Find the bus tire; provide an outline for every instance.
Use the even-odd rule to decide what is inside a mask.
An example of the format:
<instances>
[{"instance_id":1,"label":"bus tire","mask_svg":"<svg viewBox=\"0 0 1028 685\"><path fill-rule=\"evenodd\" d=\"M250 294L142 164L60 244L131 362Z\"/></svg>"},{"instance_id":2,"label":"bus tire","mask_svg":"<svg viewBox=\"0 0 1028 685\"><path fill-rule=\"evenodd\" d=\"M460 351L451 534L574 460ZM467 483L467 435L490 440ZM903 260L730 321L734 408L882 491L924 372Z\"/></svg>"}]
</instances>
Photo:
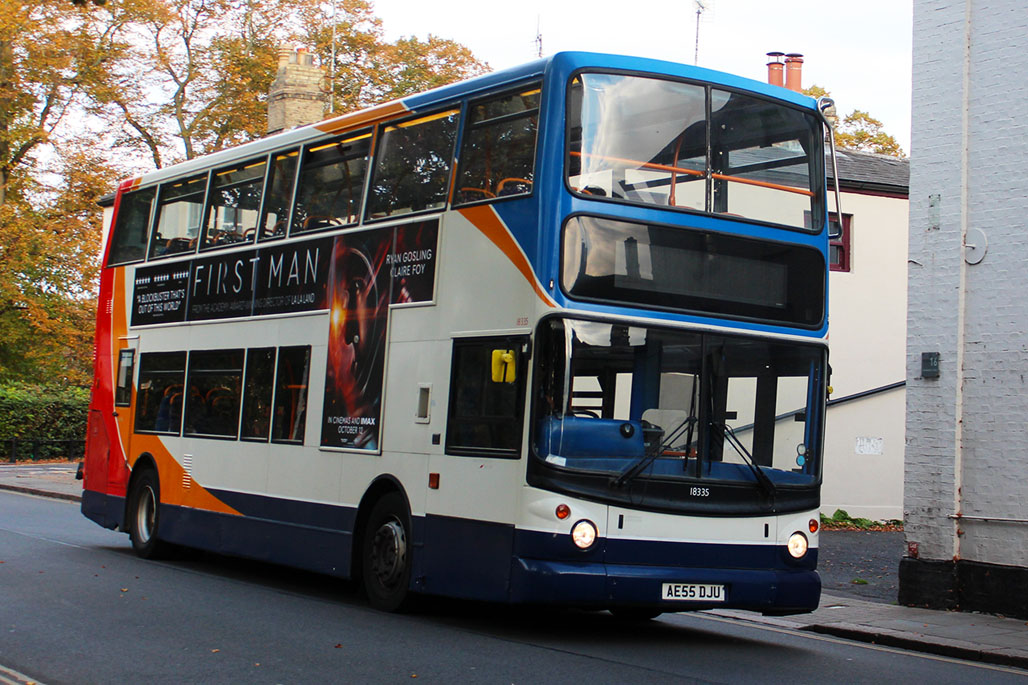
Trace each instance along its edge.
<instances>
[{"instance_id":1,"label":"bus tire","mask_svg":"<svg viewBox=\"0 0 1028 685\"><path fill-rule=\"evenodd\" d=\"M128 524L130 538L134 549L138 556L145 559L157 559L167 554L169 547L159 539L160 509L159 483L156 473L148 467L133 481L129 495Z\"/></svg>"},{"instance_id":2,"label":"bus tire","mask_svg":"<svg viewBox=\"0 0 1028 685\"><path fill-rule=\"evenodd\" d=\"M405 503L401 495L396 491L387 493L377 500L371 510L363 534L361 555L362 563L362 579L365 593L372 607L383 611L394 612L402 611L408 606L410 599L409 587L411 574L413 550L410 519Z\"/></svg>"}]
</instances>

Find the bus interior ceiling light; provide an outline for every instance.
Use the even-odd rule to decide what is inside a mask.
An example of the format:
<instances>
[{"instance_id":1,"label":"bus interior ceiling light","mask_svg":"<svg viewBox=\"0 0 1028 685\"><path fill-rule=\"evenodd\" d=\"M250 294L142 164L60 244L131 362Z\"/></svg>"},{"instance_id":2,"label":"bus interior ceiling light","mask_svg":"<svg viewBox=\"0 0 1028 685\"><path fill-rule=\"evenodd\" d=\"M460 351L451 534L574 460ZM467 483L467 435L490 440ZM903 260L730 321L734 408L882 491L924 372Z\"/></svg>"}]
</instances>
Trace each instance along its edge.
<instances>
[{"instance_id":1,"label":"bus interior ceiling light","mask_svg":"<svg viewBox=\"0 0 1028 685\"><path fill-rule=\"evenodd\" d=\"M594 523L586 519L582 519L574 524L571 530L571 536L573 541L576 546L583 550L589 549L595 542L597 538L598 532Z\"/></svg>"}]
</instances>

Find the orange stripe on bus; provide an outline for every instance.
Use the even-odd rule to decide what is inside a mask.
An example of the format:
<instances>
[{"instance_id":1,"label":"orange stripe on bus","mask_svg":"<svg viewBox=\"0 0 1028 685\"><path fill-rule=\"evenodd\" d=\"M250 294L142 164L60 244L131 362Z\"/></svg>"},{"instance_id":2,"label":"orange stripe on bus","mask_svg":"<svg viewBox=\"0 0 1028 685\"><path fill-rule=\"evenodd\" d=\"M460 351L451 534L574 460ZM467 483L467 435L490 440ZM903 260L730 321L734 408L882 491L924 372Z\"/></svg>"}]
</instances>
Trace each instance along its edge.
<instances>
[{"instance_id":1,"label":"orange stripe on bus","mask_svg":"<svg viewBox=\"0 0 1028 685\"><path fill-rule=\"evenodd\" d=\"M538 297L547 305L551 307L557 307L556 303L542 288L530 263L492 206L481 206L464 208L457 210L498 247L521 273L532 286Z\"/></svg>"},{"instance_id":2,"label":"orange stripe on bus","mask_svg":"<svg viewBox=\"0 0 1028 685\"><path fill-rule=\"evenodd\" d=\"M160 483L160 495L161 503L233 515L243 515L227 505L193 480L165 446L160 436L144 434L135 434L132 441L133 452L137 454L147 453L152 456L157 465Z\"/></svg>"}]
</instances>

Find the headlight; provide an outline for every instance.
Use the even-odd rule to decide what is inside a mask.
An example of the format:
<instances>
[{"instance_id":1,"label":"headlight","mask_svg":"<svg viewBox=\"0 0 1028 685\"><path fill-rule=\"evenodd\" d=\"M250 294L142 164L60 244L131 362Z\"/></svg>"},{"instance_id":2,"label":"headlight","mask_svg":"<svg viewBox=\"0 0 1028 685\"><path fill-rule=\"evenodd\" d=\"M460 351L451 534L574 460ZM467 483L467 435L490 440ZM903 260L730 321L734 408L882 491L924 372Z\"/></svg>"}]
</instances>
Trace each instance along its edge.
<instances>
[{"instance_id":1,"label":"headlight","mask_svg":"<svg viewBox=\"0 0 1028 685\"><path fill-rule=\"evenodd\" d=\"M808 542L806 536L800 532L795 532L790 537L788 541L788 551L793 558L800 559L805 555L808 549Z\"/></svg>"},{"instance_id":2,"label":"headlight","mask_svg":"<svg viewBox=\"0 0 1028 685\"><path fill-rule=\"evenodd\" d=\"M571 530L571 536L574 543L579 548L584 550L589 548L595 543L598 533L595 524L588 520L583 519L575 523Z\"/></svg>"}]
</instances>

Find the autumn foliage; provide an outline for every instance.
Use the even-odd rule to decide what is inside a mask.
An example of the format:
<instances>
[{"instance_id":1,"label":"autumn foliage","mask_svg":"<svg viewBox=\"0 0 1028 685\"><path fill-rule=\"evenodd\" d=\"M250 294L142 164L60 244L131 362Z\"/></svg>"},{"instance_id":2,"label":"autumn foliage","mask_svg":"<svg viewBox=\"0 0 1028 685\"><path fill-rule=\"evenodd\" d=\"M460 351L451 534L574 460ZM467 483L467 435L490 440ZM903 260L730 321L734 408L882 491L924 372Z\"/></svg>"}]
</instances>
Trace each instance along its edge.
<instances>
[{"instance_id":1,"label":"autumn foliage","mask_svg":"<svg viewBox=\"0 0 1028 685\"><path fill-rule=\"evenodd\" d=\"M884 130L884 124L863 110L855 109L838 123L834 133L836 146L841 149L869 152L902 158L906 156L898 141ZM814 98L831 95L826 89L817 85L813 85L802 92Z\"/></svg>"},{"instance_id":2,"label":"autumn foliage","mask_svg":"<svg viewBox=\"0 0 1028 685\"><path fill-rule=\"evenodd\" d=\"M336 53L333 103L336 114L391 99L484 72L488 68L460 44L434 36L385 41L381 23L366 0L336 0L335 5L309 0L0 0L0 380L86 385L92 374L92 336L102 225L98 199L113 190L117 180L258 138L266 132L266 98L276 70L278 45L306 46L327 66L331 63L334 24Z\"/></svg>"}]
</instances>

